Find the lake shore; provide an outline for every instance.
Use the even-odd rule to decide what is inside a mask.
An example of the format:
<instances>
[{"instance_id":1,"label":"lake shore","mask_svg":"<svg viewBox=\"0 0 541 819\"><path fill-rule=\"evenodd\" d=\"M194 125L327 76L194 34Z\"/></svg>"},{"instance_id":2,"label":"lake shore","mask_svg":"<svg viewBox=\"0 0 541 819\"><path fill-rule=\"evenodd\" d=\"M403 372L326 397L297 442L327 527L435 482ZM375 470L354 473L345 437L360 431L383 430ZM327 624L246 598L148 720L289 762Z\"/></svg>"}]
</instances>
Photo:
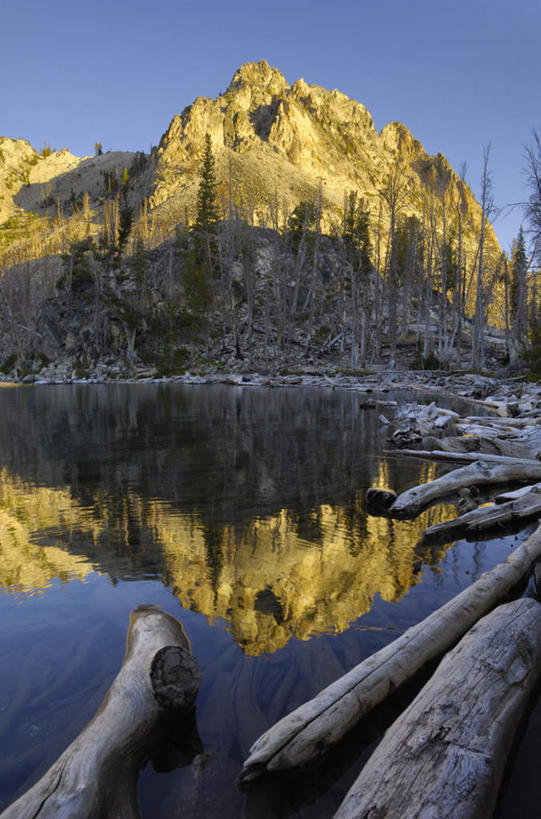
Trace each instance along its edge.
<instances>
[{"instance_id":1,"label":"lake shore","mask_svg":"<svg viewBox=\"0 0 541 819\"><path fill-rule=\"evenodd\" d=\"M279 388L296 387L338 389L367 395L398 390L426 391L432 395L441 393L448 397L467 399L501 415L520 416L526 413L534 413L537 408L541 409L541 384L527 381L525 375L502 377L460 372L405 370L382 370L378 372L355 372L308 369L267 374L256 372L237 372L213 371L202 373L187 372L159 377L154 368L139 369L128 373L117 366L99 365L92 376L79 378L74 371L69 375L65 368L49 367L44 373L27 375L23 377L0 374L0 384L29 385L131 383L172 383L202 385L207 384L223 384L241 387L262 387Z\"/></svg>"}]
</instances>

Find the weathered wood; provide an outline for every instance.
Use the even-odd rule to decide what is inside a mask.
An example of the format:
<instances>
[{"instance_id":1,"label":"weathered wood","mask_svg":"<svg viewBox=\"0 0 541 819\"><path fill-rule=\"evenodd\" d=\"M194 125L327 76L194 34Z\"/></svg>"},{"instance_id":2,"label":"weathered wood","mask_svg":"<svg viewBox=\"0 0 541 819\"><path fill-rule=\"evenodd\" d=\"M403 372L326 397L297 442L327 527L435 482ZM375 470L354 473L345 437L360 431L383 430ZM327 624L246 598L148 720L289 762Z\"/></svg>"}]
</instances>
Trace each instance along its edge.
<instances>
[{"instance_id":1,"label":"weathered wood","mask_svg":"<svg viewBox=\"0 0 541 819\"><path fill-rule=\"evenodd\" d=\"M402 518L413 517L420 513L431 502L451 494L464 487L510 483L514 481L525 481L541 478L541 461L523 461L510 459L509 462L501 463L490 461L480 460L446 474L432 481L410 489L400 494L385 514L391 517Z\"/></svg>"},{"instance_id":2,"label":"weathered wood","mask_svg":"<svg viewBox=\"0 0 541 819\"><path fill-rule=\"evenodd\" d=\"M534 533L508 556L506 561L483 575L473 584L428 617L367 659L274 725L255 742L244 764L240 780L247 782L257 777L265 770L273 771L286 769L303 764L322 753L334 744L368 712L400 685L412 677L429 661L439 656L459 639L477 620L499 604L524 577L541 555L541 525Z\"/></svg>"},{"instance_id":3,"label":"weathered wood","mask_svg":"<svg viewBox=\"0 0 541 819\"><path fill-rule=\"evenodd\" d=\"M423 534L423 542L449 542L459 537L469 537L496 527L509 526L519 521L524 521L537 516L541 516L541 487L536 486L526 493L505 503L487 505L468 512L455 519L436 524L426 529Z\"/></svg>"},{"instance_id":4,"label":"weathered wood","mask_svg":"<svg viewBox=\"0 0 541 819\"><path fill-rule=\"evenodd\" d=\"M522 463L526 465L533 465L541 463L534 458L518 458L494 454L483 453L475 451L471 452L456 452L437 450L391 449L383 451L388 455L402 455L418 457L430 460L437 460L454 462L471 463L480 460L498 463Z\"/></svg>"},{"instance_id":5,"label":"weathered wood","mask_svg":"<svg viewBox=\"0 0 541 819\"><path fill-rule=\"evenodd\" d=\"M479 819L492 816L506 760L516 731L533 689L541 674L541 606L533 599L520 599L501 606L478 622L443 660L433 676L410 705L388 730L345 798L334 819L364 819L368 817L398 817L402 819L441 818Z\"/></svg>"},{"instance_id":6,"label":"weathered wood","mask_svg":"<svg viewBox=\"0 0 541 819\"><path fill-rule=\"evenodd\" d=\"M457 512L462 515L477 508L479 504L479 492L476 487L465 487L458 490L457 493L458 497L456 503Z\"/></svg>"},{"instance_id":7,"label":"weathered wood","mask_svg":"<svg viewBox=\"0 0 541 819\"><path fill-rule=\"evenodd\" d=\"M531 418L512 418L496 416L467 416L457 421L457 429L462 424L475 424L483 426L489 426L502 429L511 428L522 428L531 426L539 423L539 419Z\"/></svg>"},{"instance_id":8,"label":"weathered wood","mask_svg":"<svg viewBox=\"0 0 541 819\"><path fill-rule=\"evenodd\" d=\"M494 499L495 503L499 504L504 503L508 501L516 499L523 496L533 489L537 488L541 490L541 483L537 483L524 486L514 490L506 491L498 495Z\"/></svg>"},{"instance_id":9,"label":"weathered wood","mask_svg":"<svg viewBox=\"0 0 541 819\"><path fill-rule=\"evenodd\" d=\"M200 681L200 672L180 623L167 613L148 607L141 607L131 614L125 658L122 667L92 720L37 783L2 813L2 819L81 819L99 817L103 819L136 819L139 815L136 790L138 770L145 753L145 742L163 710L163 705L178 712L193 707Z\"/></svg>"},{"instance_id":10,"label":"weathered wood","mask_svg":"<svg viewBox=\"0 0 541 819\"><path fill-rule=\"evenodd\" d=\"M442 438L425 438L423 442L423 448L467 453L475 451L483 453L523 459L535 459L541 450L541 427L537 426L518 431L509 431L495 430L489 427L465 426L460 427L458 432L464 432L464 435Z\"/></svg>"}]
</instances>

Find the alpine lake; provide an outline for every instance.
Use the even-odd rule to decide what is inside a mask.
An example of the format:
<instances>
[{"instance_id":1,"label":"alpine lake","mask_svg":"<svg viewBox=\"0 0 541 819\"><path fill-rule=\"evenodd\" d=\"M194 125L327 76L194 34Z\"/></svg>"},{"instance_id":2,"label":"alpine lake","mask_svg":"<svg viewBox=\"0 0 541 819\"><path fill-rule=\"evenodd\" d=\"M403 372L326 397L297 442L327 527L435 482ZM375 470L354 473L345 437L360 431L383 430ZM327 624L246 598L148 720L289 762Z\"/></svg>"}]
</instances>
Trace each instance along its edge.
<instances>
[{"instance_id":1,"label":"alpine lake","mask_svg":"<svg viewBox=\"0 0 541 819\"><path fill-rule=\"evenodd\" d=\"M420 543L424 528L457 515L454 506L439 504L409 522L367 515L364 493L370 485L402 490L435 477L451 467L386 452L388 428L378 418L390 410L354 392L301 388L280 389L164 383L133 384L8 386L0 390L0 807L5 808L48 769L93 715L122 664L130 612L141 605L159 606L180 620L203 673L194 719L181 731L164 729L139 777L139 800L143 819L331 817L383 733L418 690L420 681L398 693L358 726L325 759L301 771L257 782L242 793L235 781L253 740L280 718L432 612L504 558L529 530L488 540L426 547ZM510 773L500 815L516 815L521 773ZM438 405L478 414L479 408L438 398ZM429 401L427 397L391 393L370 398Z\"/></svg>"}]
</instances>

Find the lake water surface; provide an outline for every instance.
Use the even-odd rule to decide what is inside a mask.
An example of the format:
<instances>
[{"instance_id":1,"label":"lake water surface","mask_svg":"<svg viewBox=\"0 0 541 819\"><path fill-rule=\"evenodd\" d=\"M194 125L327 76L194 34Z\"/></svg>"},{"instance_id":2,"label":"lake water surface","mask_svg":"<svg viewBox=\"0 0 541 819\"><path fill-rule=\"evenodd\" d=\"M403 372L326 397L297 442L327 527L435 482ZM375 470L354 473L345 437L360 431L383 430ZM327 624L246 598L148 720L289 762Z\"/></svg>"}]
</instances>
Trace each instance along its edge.
<instances>
[{"instance_id":1,"label":"lake water surface","mask_svg":"<svg viewBox=\"0 0 541 819\"><path fill-rule=\"evenodd\" d=\"M142 604L158 605L180 619L204 674L190 736L162 736L139 780L142 817L329 817L336 809L371 748L403 702L388 705L345 740L325 764L291 776L261 783L242 794L234 783L251 743L278 719L445 602L508 554L516 537L428 548L418 545L423 528L456 514L454 507L436 506L413 521L392 521L367 515L364 496L368 486L390 487L398 491L436 476L437 465L383 453L385 429L378 420L382 407L363 408L359 394L307 389L265 389L167 384L115 385L8 387L0 390L0 697L0 809L40 777L93 714L122 663L130 611Z\"/></svg>"}]
</instances>

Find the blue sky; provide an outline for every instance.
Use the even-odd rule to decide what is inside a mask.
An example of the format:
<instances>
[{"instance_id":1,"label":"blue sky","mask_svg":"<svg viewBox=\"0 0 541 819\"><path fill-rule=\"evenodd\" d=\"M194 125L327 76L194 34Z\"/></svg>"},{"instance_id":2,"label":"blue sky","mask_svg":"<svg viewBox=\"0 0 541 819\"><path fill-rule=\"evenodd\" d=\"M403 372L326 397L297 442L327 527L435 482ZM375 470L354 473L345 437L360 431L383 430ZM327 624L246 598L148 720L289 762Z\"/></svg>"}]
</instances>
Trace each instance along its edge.
<instances>
[{"instance_id":1,"label":"blue sky","mask_svg":"<svg viewBox=\"0 0 541 819\"><path fill-rule=\"evenodd\" d=\"M478 191L484 144L492 142L491 166L496 204L503 208L525 198L523 149L533 127L541 131L540 0L430 0L336 0L331 2L293 0L262 4L243 0L174 1L91 0L85 4L63 0L0 0L2 43L0 50L0 135L26 138L38 149L46 142L57 148L66 146L76 155L90 154L97 139L108 149L147 150L159 141L171 118L200 95L214 97L227 86L236 69L245 62L264 59L282 71L290 84L301 76L310 83L338 89L363 103L371 111L378 129L394 119L403 122L430 153L443 152L457 171L463 162L468 163L467 182ZM517 209L494 222L502 246L507 250L522 218Z\"/></svg>"}]
</instances>

